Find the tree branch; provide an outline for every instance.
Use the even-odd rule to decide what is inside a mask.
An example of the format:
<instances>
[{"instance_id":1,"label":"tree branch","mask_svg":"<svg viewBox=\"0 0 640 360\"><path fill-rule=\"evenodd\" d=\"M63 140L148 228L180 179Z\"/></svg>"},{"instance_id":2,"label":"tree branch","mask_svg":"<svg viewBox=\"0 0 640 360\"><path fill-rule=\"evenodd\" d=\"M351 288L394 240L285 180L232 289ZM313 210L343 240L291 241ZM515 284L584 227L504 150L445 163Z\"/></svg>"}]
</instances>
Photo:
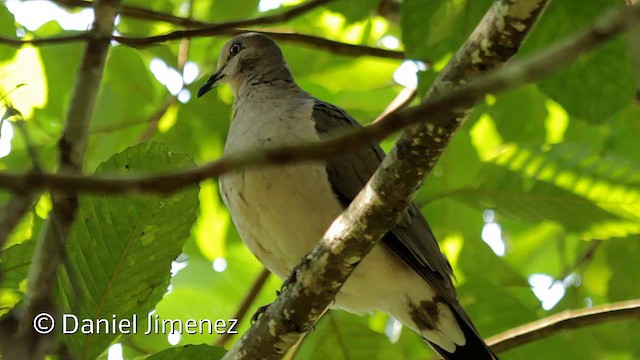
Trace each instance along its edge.
<instances>
[{"instance_id":1,"label":"tree branch","mask_svg":"<svg viewBox=\"0 0 640 360\"><path fill-rule=\"evenodd\" d=\"M199 27L198 29L178 30L166 34L144 37L113 36L112 40L116 41L124 45L136 48L142 48L169 41L187 38L204 37L218 35L234 35L248 31L255 31L262 32L280 41L289 42L348 56L370 56L403 60L405 56L402 52L360 45L344 43L310 35L286 32L264 31L246 28L252 26L275 24L285 22L334 0L313 0L291 8L281 13L263 16L252 19L233 21L215 24L184 18L131 6L123 6L123 15L154 20L164 21L187 27ZM12 46L21 46L29 44L34 46L65 43L86 40L89 33L81 33L72 35L39 39L11 39L0 35L0 44ZM80 0L54 0L62 5L71 6L87 6L88 2Z\"/></svg>"},{"instance_id":2,"label":"tree branch","mask_svg":"<svg viewBox=\"0 0 640 360\"><path fill-rule=\"evenodd\" d=\"M624 23L628 17L637 21L640 17L638 6L607 12L589 28L536 54L480 76L475 80L442 95L435 94L423 103L400 112L394 112L376 123L331 139L298 145L287 146L257 151L250 151L232 156L227 156L199 167L176 172L154 175L143 175L128 177L82 176L75 174L21 173L0 170L0 187L11 189L49 190L111 193L136 192L146 192L169 193L209 178L213 178L234 170L247 167L289 163L301 161L324 160L348 150L356 149L364 144L381 140L396 131L409 125L423 122L425 128L434 128L443 122L440 118L452 108L467 108L485 94L507 90L527 82L536 81L570 63L580 55L602 44L625 29Z\"/></svg>"},{"instance_id":3,"label":"tree branch","mask_svg":"<svg viewBox=\"0 0 640 360\"><path fill-rule=\"evenodd\" d=\"M284 11L279 13L261 16L253 19L232 21L219 24L213 24L193 19L190 15L184 18L135 6L125 5L121 7L120 15L135 18L154 21L161 21L185 27L216 27L220 28L224 27L228 29L242 27L273 24L285 22L335 0L312 0L290 8ZM93 2L82 0L51 0L54 2L66 7L91 7Z\"/></svg>"},{"instance_id":4,"label":"tree branch","mask_svg":"<svg viewBox=\"0 0 640 360\"><path fill-rule=\"evenodd\" d=\"M580 328L591 325L623 320L631 320L640 318L640 299L626 301L602 305L590 308L586 308L577 310L568 310L515 328L487 339L487 342L495 352L502 352L541 339L551 336L562 331Z\"/></svg>"},{"instance_id":5,"label":"tree branch","mask_svg":"<svg viewBox=\"0 0 640 360\"><path fill-rule=\"evenodd\" d=\"M114 22L120 4L120 0L96 0L94 4L95 17L79 70L62 137L59 142L60 160L59 172L65 174L70 173L77 174L81 173L86 146L89 125L95 105L114 26ZM66 194L52 193L52 210L38 240L28 277L28 289L20 322L20 335L25 341L22 345L30 345L24 349L26 359L42 359L48 351L53 338L40 336L32 329L31 324L36 314L43 312L54 313L56 309L53 303L52 294L58 268L62 262L66 237L75 218L78 203L77 194L69 190Z\"/></svg>"},{"instance_id":6,"label":"tree branch","mask_svg":"<svg viewBox=\"0 0 640 360\"><path fill-rule=\"evenodd\" d=\"M342 214L335 220L318 244L297 266L277 300L270 306L263 315L226 354L223 359L279 358L305 334L323 313L354 269L379 240L397 221L433 167L451 137L472 107L485 92L475 90L459 99L455 106L437 108L435 112L415 114L416 118L430 118L428 122L408 127L365 187ZM472 81L478 69L490 69L507 61L514 54L546 6L547 1L500 1L495 2L469 38L434 83L425 104L441 99L439 89L454 89L460 84L471 81L468 85L451 92L450 97L471 87L483 86L495 80L494 86L521 83L528 77L522 66L502 69L510 73L507 78L500 79L487 76Z\"/></svg>"}]
</instances>

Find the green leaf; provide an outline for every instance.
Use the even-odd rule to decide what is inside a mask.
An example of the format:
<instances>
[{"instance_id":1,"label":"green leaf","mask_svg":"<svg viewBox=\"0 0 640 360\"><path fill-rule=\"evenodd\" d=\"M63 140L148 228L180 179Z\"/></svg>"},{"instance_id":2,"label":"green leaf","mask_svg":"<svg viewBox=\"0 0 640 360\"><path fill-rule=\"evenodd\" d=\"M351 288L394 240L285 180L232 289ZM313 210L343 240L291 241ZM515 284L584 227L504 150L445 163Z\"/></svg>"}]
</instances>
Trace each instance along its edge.
<instances>
[{"instance_id":1,"label":"green leaf","mask_svg":"<svg viewBox=\"0 0 640 360\"><path fill-rule=\"evenodd\" d=\"M563 225L568 230L587 234L591 229L591 224L601 222L612 222L622 220L613 214L606 212L589 200L576 195L552 185L537 181L532 184L524 179L519 174L507 172L506 170L495 167L490 170L491 175L485 178L476 189L461 190L451 194L453 198L481 209L494 209L497 214L529 223L535 224L545 220L553 220Z\"/></svg>"},{"instance_id":2,"label":"green leaf","mask_svg":"<svg viewBox=\"0 0 640 360\"><path fill-rule=\"evenodd\" d=\"M14 37L16 32L16 25L15 20L13 14L9 12L3 1L0 5L0 34L10 37ZM0 62L11 59L15 54L18 50L18 47L3 47L0 53Z\"/></svg>"},{"instance_id":3,"label":"green leaf","mask_svg":"<svg viewBox=\"0 0 640 360\"><path fill-rule=\"evenodd\" d=\"M305 337L296 354L295 359L311 360L316 359L333 359L337 360L360 359L402 359L386 336L369 329L366 319L341 311L331 311L324 316L315 327L314 331Z\"/></svg>"},{"instance_id":4,"label":"green leaf","mask_svg":"<svg viewBox=\"0 0 640 360\"><path fill-rule=\"evenodd\" d=\"M199 345L188 345L181 347L171 348L148 357L147 360L176 360L207 359L213 360L222 358L226 352L223 348L203 344Z\"/></svg>"},{"instance_id":5,"label":"green leaf","mask_svg":"<svg viewBox=\"0 0 640 360\"><path fill-rule=\"evenodd\" d=\"M439 0L407 0L402 3L401 18L402 39L408 59L437 61L447 54L455 52L463 43L492 4L490 0L457 0L453 1Z\"/></svg>"},{"instance_id":6,"label":"green leaf","mask_svg":"<svg viewBox=\"0 0 640 360\"><path fill-rule=\"evenodd\" d=\"M375 9L379 2L378 0L352 0L350 1L338 1L330 3L327 7L329 10L337 12L342 14L349 23L357 22L366 18Z\"/></svg>"},{"instance_id":7,"label":"green leaf","mask_svg":"<svg viewBox=\"0 0 640 360\"><path fill-rule=\"evenodd\" d=\"M622 157L609 155L604 156L591 153L586 146L571 144L562 144L552 147L548 150L539 150L534 147L519 147L513 144L506 145L500 155L493 160L499 166L485 166L483 178L477 187L461 190L452 194L455 198L476 206L496 209L498 213L526 222L537 223L546 220L553 220L563 225L567 230L580 233L586 238L600 238L623 237L629 234L640 233L640 218L637 214L640 207L640 193L637 189L640 182L640 165Z\"/></svg>"},{"instance_id":8,"label":"green leaf","mask_svg":"<svg viewBox=\"0 0 640 360\"><path fill-rule=\"evenodd\" d=\"M198 205L197 190L195 186L167 196L151 195L91 195L81 196L78 215L68 238L65 263L58 276L58 300L64 313L72 313L80 319L111 319L114 314L118 319L129 318L134 314L143 319L165 293L170 276L171 262L182 252L182 246L189 236L190 228L194 221ZM97 173L113 175L138 174L180 169L194 164L188 156L170 152L164 145L152 143L138 145L114 156L98 168ZM87 359L96 358L116 338L117 334L76 334L64 338L69 342L69 347L78 358Z\"/></svg>"},{"instance_id":9,"label":"green leaf","mask_svg":"<svg viewBox=\"0 0 640 360\"><path fill-rule=\"evenodd\" d=\"M609 280L609 299L612 301L621 301L629 299L629 289L635 289L640 282L640 274L637 261L640 256L640 237L636 236L625 239L622 239L605 244L606 257L610 268L613 273Z\"/></svg>"},{"instance_id":10,"label":"green leaf","mask_svg":"<svg viewBox=\"0 0 640 360\"><path fill-rule=\"evenodd\" d=\"M216 21L238 20L251 18L258 14L258 8L259 0L247 0L243 1L231 0L215 0L212 4L203 2L202 6L208 6L209 10L209 17ZM278 11L282 11L282 9L278 9Z\"/></svg>"},{"instance_id":11,"label":"green leaf","mask_svg":"<svg viewBox=\"0 0 640 360\"><path fill-rule=\"evenodd\" d=\"M534 85L529 85L499 95L493 105L488 107L488 113L494 119L496 127L501 136L505 142L516 141L535 143L542 143L545 139L545 129L543 120L547 117L547 111L545 103L546 98Z\"/></svg>"},{"instance_id":12,"label":"green leaf","mask_svg":"<svg viewBox=\"0 0 640 360\"><path fill-rule=\"evenodd\" d=\"M608 122L610 117L630 103L636 92L635 74L628 50L629 39L619 37L599 48L579 57L573 64L544 80L539 85L544 92L564 107L571 116L595 124ZM522 49L524 54L546 48L552 43L571 35L589 25L614 5L610 0L593 0L588 2L566 1L556 1L551 3Z\"/></svg>"},{"instance_id":13,"label":"green leaf","mask_svg":"<svg viewBox=\"0 0 640 360\"><path fill-rule=\"evenodd\" d=\"M0 252L0 273L2 276L0 284L0 288L6 289L19 290L21 282L26 279L28 270L35 247L35 241L25 241L24 243L17 244L5 249Z\"/></svg>"}]
</instances>

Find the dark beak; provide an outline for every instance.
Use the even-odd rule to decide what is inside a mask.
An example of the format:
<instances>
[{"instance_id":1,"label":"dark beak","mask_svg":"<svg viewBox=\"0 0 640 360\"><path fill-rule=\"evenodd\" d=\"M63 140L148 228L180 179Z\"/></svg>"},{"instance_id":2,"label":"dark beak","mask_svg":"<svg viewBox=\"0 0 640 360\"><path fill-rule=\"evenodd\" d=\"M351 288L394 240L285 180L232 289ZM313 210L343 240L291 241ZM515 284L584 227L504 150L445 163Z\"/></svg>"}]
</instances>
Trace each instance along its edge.
<instances>
[{"instance_id":1,"label":"dark beak","mask_svg":"<svg viewBox=\"0 0 640 360\"><path fill-rule=\"evenodd\" d=\"M197 94L198 98L199 98L211 90L219 80L221 80L224 76L222 72L224 68L221 68L209 78L206 82L199 90Z\"/></svg>"}]
</instances>

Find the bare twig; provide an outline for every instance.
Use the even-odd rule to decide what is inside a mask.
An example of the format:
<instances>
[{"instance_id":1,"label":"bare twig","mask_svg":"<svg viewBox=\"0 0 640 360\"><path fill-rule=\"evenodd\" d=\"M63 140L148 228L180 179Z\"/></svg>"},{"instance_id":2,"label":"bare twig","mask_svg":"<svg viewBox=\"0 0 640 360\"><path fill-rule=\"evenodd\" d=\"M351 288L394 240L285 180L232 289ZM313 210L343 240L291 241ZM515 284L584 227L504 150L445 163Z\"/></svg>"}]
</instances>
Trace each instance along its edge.
<instances>
[{"instance_id":1,"label":"bare twig","mask_svg":"<svg viewBox=\"0 0 640 360\"><path fill-rule=\"evenodd\" d=\"M257 277L244 299L233 318L238 320L239 322L244 319L249 309L264 286L270 274L268 270L263 268L263 269ZM225 346L230 339L234 335L227 332L225 332L215 343L216 346Z\"/></svg>"},{"instance_id":2,"label":"bare twig","mask_svg":"<svg viewBox=\"0 0 640 360\"><path fill-rule=\"evenodd\" d=\"M173 24L188 27L208 27L215 26L219 28L225 27L228 29L242 27L273 24L285 22L302 15L310 11L334 0L312 0L290 8L280 13L267 15L247 20L241 20L233 21L221 24L213 24L193 19L191 16L184 18L139 7L127 5L122 6L120 15L136 18L155 21L162 21ZM93 2L81 0L54 0L55 2L67 7L90 7Z\"/></svg>"},{"instance_id":3,"label":"bare twig","mask_svg":"<svg viewBox=\"0 0 640 360\"><path fill-rule=\"evenodd\" d=\"M586 250L578 257L574 263L564 269L558 278L559 279L563 279L565 278L575 271L580 267L590 262L593 258L597 249L603 244L602 240L593 239L590 242Z\"/></svg>"},{"instance_id":4,"label":"bare twig","mask_svg":"<svg viewBox=\"0 0 640 360\"><path fill-rule=\"evenodd\" d=\"M374 119L373 123L379 122L390 114L400 111L405 108L414 100L417 95L417 87L415 88L403 88L387 107L383 111L383 112Z\"/></svg>"},{"instance_id":5,"label":"bare twig","mask_svg":"<svg viewBox=\"0 0 640 360\"><path fill-rule=\"evenodd\" d=\"M253 19L233 21L215 24L196 21L189 18L182 18L171 15L159 13L135 7L126 7L130 14L135 14L148 19L167 21L185 26L198 26L198 29L177 30L166 34L144 37L113 36L113 40L125 45L137 48L142 48L160 43L179 39L220 35L233 35L248 31L259 31L269 35L278 40L302 45L348 56L370 56L397 59L404 59L404 54L401 52L367 46L344 43L311 35L277 31L263 31L247 28L251 26L262 26L284 22L301 15L333 0L314 0L292 8L281 13L259 17ZM88 33L81 33L72 35L39 39L12 39L0 35L0 44L12 46L58 44L85 40L89 37ZM72 0L57 0L67 5L85 6L87 2Z\"/></svg>"},{"instance_id":6,"label":"bare twig","mask_svg":"<svg viewBox=\"0 0 640 360\"><path fill-rule=\"evenodd\" d=\"M248 29L237 29L228 33L232 35L248 31L254 31L263 33L271 37L276 40L297 44L342 55L358 57L359 56L368 56L393 59L401 60L406 59L403 52L360 45L350 44L310 35L289 32ZM421 59L426 62L430 62L426 59Z\"/></svg>"},{"instance_id":7,"label":"bare twig","mask_svg":"<svg viewBox=\"0 0 640 360\"><path fill-rule=\"evenodd\" d=\"M0 44L16 47L20 47L26 45L31 45L35 46L68 43L87 40L90 36L90 33L86 32L76 34L46 38L36 39L14 39L3 36L0 35Z\"/></svg>"},{"instance_id":8,"label":"bare twig","mask_svg":"<svg viewBox=\"0 0 640 360\"><path fill-rule=\"evenodd\" d=\"M597 324L607 323L615 321L640 319L640 299L626 301L602 305L590 308L575 310L567 310L557 314L515 328L487 339L487 342L495 352L502 352L541 339L554 335L559 332L569 330L581 328L587 326Z\"/></svg>"},{"instance_id":9,"label":"bare twig","mask_svg":"<svg viewBox=\"0 0 640 360\"><path fill-rule=\"evenodd\" d=\"M571 62L578 56L600 45L625 29L623 25L627 16L637 20L640 16L640 10L637 6L606 13L591 27L541 52L486 74L446 94L434 96L422 104L397 113L392 113L384 119L361 129L330 139L306 144L280 147L267 150L250 151L232 156L228 156L199 167L165 174L129 177L83 176L72 174L25 173L0 171L0 187L11 189L30 189L71 190L110 193L135 192L172 192L206 179L216 177L229 171L251 166L262 166L270 164L282 164L306 160L324 160L330 157L374 141L379 141L395 131L412 124L424 122L426 127L437 126L436 117L446 114L448 109L475 102L478 97L490 92L494 93L515 87L521 84L540 79Z\"/></svg>"},{"instance_id":10,"label":"bare twig","mask_svg":"<svg viewBox=\"0 0 640 360\"><path fill-rule=\"evenodd\" d=\"M129 5L122 5L121 8L120 15L122 16L147 20L156 21L161 21L172 24L187 27L198 27L210 25L210 24L190 18L185 18L140 7ZM81 0L52 0L62 6L70 8L79 7L87 8L93 6L91 1Z\"/></svg>"},{"instance_id":11,"label":"bare twig","mask_svg":"<svg viewBox=\"0 0 640 360\"><path fill-rule=\"evenodd\" d=\"M177 101L177 96L169 95L166 100L152 115L146 122L147 126L142 134L138 138L134 143L142 143L150 139L153 135L157 129L159 122L166 113Z\"/></svg>"},{"instance_id":12,"label":"bare twig","mask_svg":"<svg viewBox=\"0 0 640 360\"><path fill-rule=\"evenodd\" d=\"M81 173L86 146L89 125L97 97L116 16L120 5L120 0L96 0L94 4L95 18L79 70L62 137L59 142L60 158L59 173ZM66 237L75 218L78 202L76 192L70 191L65 194L52 194L53 208L37 243L28 277L28 289L20 322L20 336L29 347L24 350L26 359L42 359L48 352L53 338L40 336L32 329L31 324L35 315L42 312L55 313L55 306L52 299L52 293L58 268L63 260L63 251Z\"/></svg>"}]
</instances>

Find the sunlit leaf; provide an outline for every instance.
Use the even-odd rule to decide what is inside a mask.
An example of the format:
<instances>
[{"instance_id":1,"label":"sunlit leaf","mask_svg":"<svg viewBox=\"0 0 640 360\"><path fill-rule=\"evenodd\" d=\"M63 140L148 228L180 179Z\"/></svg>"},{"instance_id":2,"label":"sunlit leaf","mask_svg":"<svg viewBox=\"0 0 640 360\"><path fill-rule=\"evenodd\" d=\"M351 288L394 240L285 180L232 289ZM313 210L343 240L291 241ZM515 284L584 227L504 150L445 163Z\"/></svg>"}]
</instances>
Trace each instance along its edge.
<instances>
[{"instance_id":1,"label":"sunlit leaf","mask_svg":"<svg viewBox=\"0 0 640 360\"><path fill-rule=\"evenodd\" d=\"M67 245L65 266L60 272L58 279L59 302L66 313L71 312L80 319L111 319L114 314L120 319L130 318L135 314L143 319L165 292L170 275L171 261L179 255L187 238L197 210L197 188L192 187L169 196L147 195L114 196L94 195L81 196L78 217L70 233ZM113 157L98 168L97 172L101 174L130 174L182 168L193 164L188 156L170 152L165 146L158 144L144 144L129 149ZM78 358L91 359L102 353L118 334L93 333L89 334L77 333L66 338L70 347Z\"/></svg>"}]
</instances>

